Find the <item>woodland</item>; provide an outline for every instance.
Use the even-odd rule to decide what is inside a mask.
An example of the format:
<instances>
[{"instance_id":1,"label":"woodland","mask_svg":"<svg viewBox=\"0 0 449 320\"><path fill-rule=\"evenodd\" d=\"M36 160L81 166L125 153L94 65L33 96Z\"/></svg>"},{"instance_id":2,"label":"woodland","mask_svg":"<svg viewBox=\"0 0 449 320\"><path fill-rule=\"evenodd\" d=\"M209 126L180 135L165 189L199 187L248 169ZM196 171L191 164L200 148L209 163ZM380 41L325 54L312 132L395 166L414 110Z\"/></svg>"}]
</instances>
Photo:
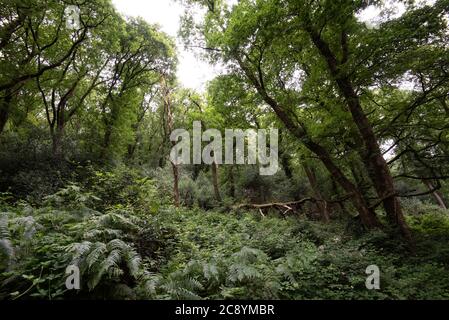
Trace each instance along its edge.
<instances>
[{"instance_id":1,"label":"woodland","mask_svg":"<svg viewBox=\"0 0 449 320\"><path fill-rule=\"evenodd\" d=\"M177 38L166 35L157 24L120 14L110 0L0 0L0 300L51 300L102 299L135 300L245 299L256 300L449 299L449 0L419 1L303 0L175 0L185 8ZM278 171L272 175L260 175L259 164L177 164L169 157L175 142L170 137L174 129L192 130L194 121L223 134L229 129L278 129ZM184 87L177 78L178 54L180 45L196 51L199 58L223 69L202 91ZM367 267L375 265L380 270L380 288L367 287ZM67 266L79 269L80 287L75 290L67 286ZM363 12L372 7L382 11L374 25L362 21ZM72 26L67 8L77 8L79 22Z\"/></svg>"}]
</instances>

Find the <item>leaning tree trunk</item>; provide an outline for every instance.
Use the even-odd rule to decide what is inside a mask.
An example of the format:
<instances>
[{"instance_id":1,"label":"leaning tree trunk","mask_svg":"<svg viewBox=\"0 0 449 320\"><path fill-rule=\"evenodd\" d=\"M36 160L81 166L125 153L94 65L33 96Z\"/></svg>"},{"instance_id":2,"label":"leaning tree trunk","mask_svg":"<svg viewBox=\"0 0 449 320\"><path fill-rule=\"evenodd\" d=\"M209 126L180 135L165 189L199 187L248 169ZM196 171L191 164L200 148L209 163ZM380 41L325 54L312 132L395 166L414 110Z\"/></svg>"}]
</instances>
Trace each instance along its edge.
<instances>
[{"instance_id":1,"label":"leaning tree trunk","mask_svg":"<svg viewBox=\"0 0 449 320\"><path fill-rule=\"evenodd\" d=\"M393 180L387 163L383 156L378 142L372 127L361 106L357 95L347 80L342 81L338 80L339 86L345 96L354 121L359 131L364 144L363 159L371 180L378 196L382 200L384 209L391 224L398 227L406 240L412 245L412 238L411 233L406 223L399 200L397 196Z\"/></svg>"},{"instance_id":2,"label":"leaning tree trunk","mask_svg":"<svg viewBox=\"0 0 449 320\"><path fill-rule=\"evenodd\" d=\"M413 242L411 233L406 223L399 200L397 197L392 177L387 163L382 154L377 138L369 121L362 108L359 97L355 91L350 79L341 72L339 63L337 59L327 43L322 39L320 34L308 26L309 33L314 44L322 56L326 61L330 72L336 82L339 89L343 95L354 122L359 132L364 145L364 151L362 156L366 168L372 181L379 198L381 199L390 224L399 228L403 236L413 250Z\"/></svg>"},{"instance_id":3,"label":"leaning tree trunk","mask_svg":"<svg viewBox=\"0 0 449 320\"><path fill-rule=\"evenodd\" d=\"M306 164L302 164L305 172L307 176L315 198L319 201L316 202L317 209L320 211L321 217L324 222L329 222L330 220L330 214L328 208L328 204L323 198L318 186L316 175L314 171L311 167Z\"/></svg>"},{"instance_id":4,"label":"leaning tree trunk","mask_svg":"<svg viewBox=\"0 0 449 320\"><path fill-rule=\"evenodd\" d=\"M334 162L332 158L326 149L312 140L300 123L294 121L290 116L267 92L264 86L259 80L263 75L259 73L259 77L255 76L251 69L247 67L239 56L235 56L237 61L247 76L264 100L273 110L286 127L299 141L319 158L331 175L334 180L351 196L351 200L359 215L362 223L367 228L377 228L382 226L375 214L374 210L370 209L357 187L351 182Z\"/></svg>"},{"instance_id":5,"label":"leaning tree trunk","mask_svg":"<svg viewBox=\"0 0 449 320\"><path fill-rule=\"evenodd\" d=\"M360 216L361 221L364 226L368 228L380 228L381 224L376 215L373 209L369 208L369 207L362 194L358 189L344 174L335 164L326 150L321 146L309 140L305 141L305 143L308 148L318 156L329 172L334 180L351 196L352 203L356 209Z\"/></svg>"},{"instance_id":6,"label":"leaning tree trunk","mask_svg":"<svg viewBox=\"0 0 449 320\"><path fill-rule=\"evenodd\" d=\"M439 206L443 209L447 209L447 207L440 192L439 192L436 190L432 192L432 195ZM430 191L434 190L435 188L431 182L427 180L422 180L422 181Z\"/></svg>"}]
</instances>

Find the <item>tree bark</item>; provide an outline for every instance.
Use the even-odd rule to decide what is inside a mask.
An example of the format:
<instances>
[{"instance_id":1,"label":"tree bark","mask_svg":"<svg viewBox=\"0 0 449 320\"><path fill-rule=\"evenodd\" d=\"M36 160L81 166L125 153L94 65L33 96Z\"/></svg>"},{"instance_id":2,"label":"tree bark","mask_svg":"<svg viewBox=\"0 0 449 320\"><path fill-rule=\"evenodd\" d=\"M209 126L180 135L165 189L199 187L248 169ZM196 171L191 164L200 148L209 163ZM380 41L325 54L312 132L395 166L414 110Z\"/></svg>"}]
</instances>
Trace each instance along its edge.
<instances>
[{"instance_id":1,"label":"tree bark","mask_svg":"<svg viewBox=\"0 0 449 320\"><path fill-rule=\"evenodd\" d=\"M290 155L284 146L284 142L285 136L282 130L281 130L279 135L280 139L280 142L279 155L282 167L286 176L289 180L293 180L293 171L290 163L291 157Z\"/></svg>"},{"instance_id":2,"label":"tree bark","mask_svg":"<svg viewBox=\"0 0 449 320\"><path fill-rule=\"evenodd\" d=\"M215 197L218 202L221 202L222 200L220 193L219 185L218 170L218 166L215 161L212 164L212 178L213 182L214 190Z\"/></svg>"},{"instance_id":3,"label":"tree bark","mask_svg":"<svg viewBox=\"0 0 449 320\"><path fill-rule=\"evenodd\" d=\"M317 208L319 211L321 215L322 220L326 223L330 221L330 214L328 209L328 205L327 201L325 201L319 189L315 172L313 168L304 163L303 168L307 176L312 190L315 198L318 200L316 203Z\"/></svg>"},{"instance_id":4,"label":"tree bark","mask_svg":"<svg viewBox=\"0 0 449 320\"><path fill-rule=\"evenodd\" d=\"M64 155L63 148L63 144L64 126L59 126L55 129L57 130L52 130L52 153L53 157L55 160L59 160L63 159Z\"/></svg>"},{"instance_id":5,"label":"tree bark","mask_svg":"<svg viewBox=\"0 0 449 320\"><path fill-rule=\"evenodd\" d=\"M164 105L164 125L166 140L169 141L170 134L173 130L173 116L172 103L170 97L170 89L167 84L164 76L162 79L163 88L164 92L163 91ZM177 165L171 161L170 162L172 165L173 175L174 179L173 190L174 203L176 207L180 206L179 181L179 169ZM176 142L171 141L172 146L176 145Z\"/></svg>"},{"instance_id":6,"label":"tree bark","mask_svg":"<svg viewBox=\"0 0 449 320\"><path fill-rule=\"evenodd\" d=\"M12 100L12 95L7 92L5 97L0 98L0 135L1 135L4 129L9 118L10 105Z\"/></svg>"},{"instance_id":7,"label":"tree bark","mask_svg":"<svg viewBox=\"0 0 449 320\"><path fill-rule=\"evenodd\" d=\"M332 176L330 177L331 181L331 186L333 194L337 196L337 198L342 198L342 196L338 187L338 184ZM337 204L342 213L347 216L350 216L350 214L344 203L344 201L338 201Z\"/></svg>"},{"instance_id":8,"label":"tree bark","mask_svg":"<svg viewBox=\"0 0 449 320\"><path fill-rule=\"evenodd\" d=\"M211 166L212 176L212 181L214 189L214 193L215 197L218 202L221 202L222 200L220 193L219 183L218 174L218 166L216 162L217 161L214 161ZM201 114L202 112L203 114L203 110L200 104L192 99L192 101L198 108ZM207 127L205 123L201 119L201 124L203 128L207 129ZM198 171L194 170L194 180L196 180L197 175ZM214 156L215 158L215 153Z\"/></svg>"},{"instance_id":9,"label":"tree bark","mask_svg":"<svg viewBox=\"0 0 449 320\"><path fill-rule=\"evenodd\" d=\"M447 209L447 207L440 192L438 191L434 191L433 190L432 195L439 206L443 209ZM434 189L434 187L431 181L427 180L422 180L422 181L430 191Z\"/></svg>"},{"instance_id":10,"label":"tree bark","mask_svg":"<svg viewBox=\"0 0 449 320\"><path fill-rule=\"evenodd\" d=\"M229 171L229 178L230 190L229 188L230 196L233 198L235 198L235 184L234 171L234 167L235 166L231 165Z\"/></svg>"},{"instance_id":11,"label":"tree bark","mask_svg":"<svg viewBox=\"0 0 449 320\"><path fill-rule=\"evenodd\" d=\"M174 200L174 204L177 208L178 207L180 206L180 202L179 183L179 169L177 165L172 162L171 161L172 166L174 181L173 188Z\"/></svg>"},{"instance_id":12,"label":"tree bark","mask_svg":"<svg viewBox=\"0 0 449 320\"><path fill-rule=\"evenodd\" d=\"M290 157L285 151L281 151L280 156L282 167L286 176L289 180L292 180L293 178L293 171L290 164Z\"/></svg>"},{"instance_id":13,"label":"tree bark","mask_svg":"<svg viewBox=\"0 0 449 320\"><path fill-rule=\"evenodd\" d=\"M381 224L376 215L374 210L370 209L364 198L362 194L358 189L344 174L335 164L326 150L321 146L309 140L304 142L308 148L318 156L329 172L334 180L344 189L347 193L352 195L351 199L353 204L360 216L361 221L364 226L368 228L380 228Z\"/></svg>"}]
</instances>

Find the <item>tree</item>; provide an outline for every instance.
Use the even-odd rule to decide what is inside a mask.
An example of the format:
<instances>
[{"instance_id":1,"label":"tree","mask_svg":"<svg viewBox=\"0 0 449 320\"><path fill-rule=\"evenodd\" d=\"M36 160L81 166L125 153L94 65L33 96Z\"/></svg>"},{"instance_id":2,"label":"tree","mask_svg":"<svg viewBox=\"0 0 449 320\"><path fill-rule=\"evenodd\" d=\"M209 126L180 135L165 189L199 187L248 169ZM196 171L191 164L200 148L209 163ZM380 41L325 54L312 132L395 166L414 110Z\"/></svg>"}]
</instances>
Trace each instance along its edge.
<instances>
[{"instance_id":1,"label":"tree","mask_svg":"<svg viewBox=\"0 0 449 320\"><path fill-rule=\"evenodd\" d=\"M0 79L0 135L3 131L14 103L14 99L19 99L18 94L20 90L26 83L43 75L49 71L60 67L73 56L75 52L88 37L91 30L102 24L111 11L110 2L101 0L88 2L80 6L80 19L81 25L79 30L71 31L66 25L65 10L68 4L53 0L49 0L38 4L33 1L6 1L8 4L0 4L6 15L2 18L1 43L0 47L1 53L0 67L2 72ZM46 7L46 11L38 10L41 6Z\"/></svg>"},{"instance_id":2,"label":"tree","mask_svg":"<svg viewBox=\"0 0 449 320\"><path fill-rule=\"evenodd\" d=\"M202 24L189 30L201 30L204 42L201 46L208 49L209 57L214 61L221 59L228 64L235 74L243 75L243 80L254 88L294 136L320 159L336 181L350 194L364 224L371 227L380 226L370 206L365 201L362 193L346 176L343 170L337 164L325 141L316 139L313 131L320 130L320 123L311 124L307 120L306 111L331 104L331 113L338 114L340 125L349 130L353 142L358 146L357 151L380 202L383 206L391 224L399 229L404 237L411 243L411 236L403 216L390 169L382 154L380 145L382 139L378 136L363 104L363 92L370 91L371 87L403 76L405 67L414 67L404 62L406 56L422 47L425 39L439 39L432 44L443 47L442 34L446 25L442 13L447 12L446 1L439 1L432 7L412 8L402 17L387 21L378 29L370 30L356 19L356 15L363 7L362 2L342 1L337 3L329 1L271 1L241 1L230 9L222 2L215 2L214 10L208 12ZM418 23L428 22L427 26L420 26L418 34L416 30L417 24L411 18L420 16ZM187 27L191 27L192 19L185 19Z\"/></svg>"},{"instance_id":3,"label":"tree","mask_svg":"<svg viewBox=\"0 0 449 320\"><path fill-rule=\"evenodd\" d=\"M105 158L110 150L114 136L114 132L121 124L129 123L128 130L136 120L138 109L147 92L151 91L152 87L161 81L161 75L165 73L169 74L175 66L174 46L171 40L161 33L154 27L141 20L132 20L126 23L122 22L119 26L117 42L108 53L111 57L108 69L111 75L106 81L102 89L103 101L100 106L104 127L104 133L101 158ZM119 131L123 131L123 126Z\"/></svg>"}]
</instances>

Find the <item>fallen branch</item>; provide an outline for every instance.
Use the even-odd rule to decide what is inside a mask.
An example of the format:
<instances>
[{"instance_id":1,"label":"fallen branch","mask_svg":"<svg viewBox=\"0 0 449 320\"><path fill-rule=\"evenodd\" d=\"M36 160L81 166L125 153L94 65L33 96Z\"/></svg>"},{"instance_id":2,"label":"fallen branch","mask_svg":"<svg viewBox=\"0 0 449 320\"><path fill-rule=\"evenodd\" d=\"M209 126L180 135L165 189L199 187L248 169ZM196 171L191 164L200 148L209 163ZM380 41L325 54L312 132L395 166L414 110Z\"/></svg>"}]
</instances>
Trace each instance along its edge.
<instances>
[{"instance_id":1,"label":"fallen branch","mask_svg":"<svg viewBox=\"0 0 449 320\"><path fill-rule=\"evenodd\" d=\"M284 203L278 202L262 204L241 204L234 207L234 209L254 209L260 212L262 216L265 216L263 212L265 210L274 209L279 211L285 216L289 212L297 212L299 208L303 205L308 202L316 203L318 200L314 198L307 198L297 201L286 202Z\"/></svg>"}]
</instances>

